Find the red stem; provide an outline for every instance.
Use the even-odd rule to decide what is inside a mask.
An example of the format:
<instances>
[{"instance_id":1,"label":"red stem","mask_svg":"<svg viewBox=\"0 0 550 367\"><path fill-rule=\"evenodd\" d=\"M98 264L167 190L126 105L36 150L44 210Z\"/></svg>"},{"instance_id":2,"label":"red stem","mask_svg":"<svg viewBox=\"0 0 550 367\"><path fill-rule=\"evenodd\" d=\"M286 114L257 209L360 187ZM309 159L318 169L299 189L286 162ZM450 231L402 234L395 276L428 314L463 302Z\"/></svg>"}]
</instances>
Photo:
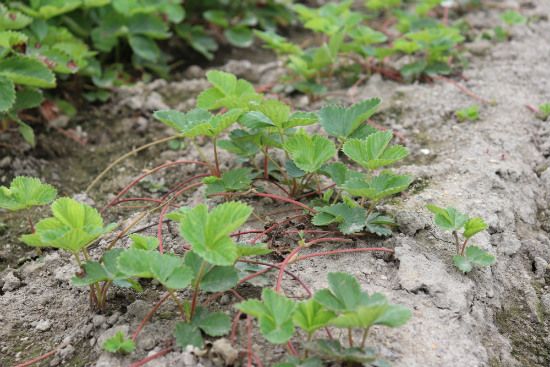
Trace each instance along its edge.
<instances>
[{"instance_id":1,"label":"red stem","mask_svg":"<svg viewBox=\"0 0 550 367\"><path fill-rule=\"evenodd\" d=\"M207 177L212 175L210 174L198 174L200 175L196 175L184 181L179 183L172 188L169 192L162 197L161 196L161 200L165 200L169 195L176 191L190 182L197 179Z\"/></svg>"},{"instance_id":2,"label":"red stem","mask_svg":"<svg viewBox=\"0 0 550 367\"><path fill-rule=\"evenodd\" d=\"M157 303L147 314L141 322L136 330L133 334L132 336L132 340L134 341L138 338L137 337L143 328L146 324L165 301L170 297L170 293L166 293Z\"/></svg>"},{"instance_id":3,"label":"red stem","mask_svg":"<svg viewBox=\"0 0 550 367\"><path fill-rule=\"evenodd\" d=\"M233 319L232 323L232 327L230 336L230 340L232 344L235 343L237 332L238 323L242 314L242 312L238 311L240 312L237 312Z\"/></svg>"},{"instance_id":4,"label":"red stem","mask_svg":"<svg viewBox=\"0 0 550 367\"><path fill-rule=\"evenodd\" d=\"M281 264L279 270L279 272L276 284L275 289L276 292L280 292L282 280L285 268L291 259L292 259L304 248L300 246L299 246L294 249L291 252L284 260Z\"/></svg>"},{"instance_id":5,"label":"red stem","mask_svg":"<svg viewBox=\"0 0 550 367\"><path fill-rule=\"evenodd\" d=\"M101 210L102 213L121 197L129 191L133 187L146 177L162 169L181 164L196 164L206 166L208 166L208 164L204 162L197 161L181 160L177 160L179 161L169 162L164 164L156 167L148 171L134 180L117 194L114 199Z\"/></svg>"},{"instance_id":6,"label":"red stem","mask_svg":"<svg viewBox=\"0 0 550 367\"><path fill-rule=\"evenodd\" d=\"M252 325L250 316L247 315L246 323L247 331L247 367L252 367L252 339L251 335L252 333Z\"/></svg>"},{"instance_id":7,"label":"red stem","mask_svg":"<svg viewBox=\"0 0 550 367\"><path fill-rule=\"evenodd\" d=\"M128 367L138 367L142 366L151 361L155 359L163 356L167 354L173 350L173 347L168 347L158 352L139 361L133 363Z\"/></svg>"},{"instance_id":8,"label":"red stem","mask_svg":"<svg viewBox=\"0 0 550 367\"><path fill-rule=\"evenodd\" d=\"M308 241L306 245L309 246L319 243L326 242L348 242L346 243L353 242L353 240L352 239L333 237L334 238L327 237L325 237L327 238L322 238L314 239L310 241Z\"/></svg>"},{"instance_id":9,"label":"red stem","mask_svg":"<svg viewBox=\"0 0 550 367\"><path fill-rule=\"evenodd\" d=\"M308 211L313 214L317 214L317 211L302 203L292 199L283 197L278 195L266 193L254 193L254 195L262 197L267 197L272 199L289 203L295 205L304 209Z\"/></svg>"},{"instance_id":10,"label":"red stem","mask_svg":"<svg viewBox=\"0 0 550 367\"><path fill-rule=\"evenodd\" d=\"M16 367L26 367L41 361L47 358L48 358L58 352L58 348L57 348L40 356L34 358L26 362L24 362L15 366Z\"/></svg>"}]
</instances>

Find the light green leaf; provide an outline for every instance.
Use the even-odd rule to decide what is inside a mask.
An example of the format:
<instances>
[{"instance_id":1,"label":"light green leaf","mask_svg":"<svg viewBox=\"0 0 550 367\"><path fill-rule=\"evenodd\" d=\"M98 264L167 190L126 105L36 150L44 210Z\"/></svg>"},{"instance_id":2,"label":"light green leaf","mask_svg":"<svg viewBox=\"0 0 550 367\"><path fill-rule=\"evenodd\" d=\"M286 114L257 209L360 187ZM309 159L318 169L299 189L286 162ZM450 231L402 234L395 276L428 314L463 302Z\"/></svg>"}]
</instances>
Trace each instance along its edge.
<instances>
[{"instance_id":1,"label":"light green leaf","mask_svg":"<svg viewBox=\"0 0 550 367\"><path fill-rule=\"evenodd\" d=\"M303 131L302 131L288 138L284 145L284 149L287 151L297 167L309 173L317 172L322 166L322 165L334 156L336 152L336 148L333 142L322 136L318 135L309 135Z\"/></svg>"},{"instance_id":2,"label":"light green leaf","mask_svg":"<svg viewBox=\"0 0 550 367\"><path fill-rule=\"evenodd\" d=\"M476 234L486 229L487 225L482 218L478 217L473 217L475 218L471 218L465 223L464 228L464 232L463 234L465 238L470 238Z\"/></svg>"},{"instance_id":3,"label":"light green leaf","mask_svg":"<svg viewBox=\"0 0 550 367\"><path fill-rule=\"evenodd\" d=\"M235 168L224 173L219 177L211 176L203 179L203 182L207 184L206 194L209 195L221 192L232 192L245 191L251 187L253 175L251 168Z\"/></svg>"},{"instance_id":4,"label":"light green leaf","mask_svg":"<svg viewBox=\"0 0 550 367\"><path fill-rule=\"evenodd\" d=\"M267 247L267 244L263 243L257 243L253 245L243 244L239 244L238 243L237 248L239 255L239 257L252 256L259 256L268 254L272 252L272 250Z\"/></svg>"},{"instance_id":5,"label":"light green leaf","mask_svg":"<svg viewBox=\"0 0 550 367\"><path fill-rule=\"evenodd\" d=\"M118 331L113 337L109 338L105 341L103 345L103 349L111 353L116 353L127 354L132 352L135 348L135 344L133 340L126 337L122 331Z\"/></svg>"},{"instance_id":6,"label":"light green leaf","mask_svg":"<svg viewBox=\"0 0 550 367\"><path fill-rule=\"evenodd\" d=\"M319 303L313 299L311 299L306 301L299 303L294 314L293 321L295 325L303 329L306 333L311 334L317 330L326 326L336 316L335 313L326 309Z\"/></svg>"},{"instance_id":7,"label":"light green leaf","mask_svg":"<svg viewBox=\"0 0 550 367\"><path fill-rule=\"evenodd\" d=\"M324 207L316 207L317 213L312 219L312 223L317 226L323 226L335 222L339 224L338 229L344 234L349 234L359 232L365 227L366 221L366 210L360 207L350 207L343 203L333 205Z\"/></svg>"},{"instance_id":8,"label":"light green leaf","mask_svg":"<svg viewBox=\"0 0 550 367\"><path fill-rule=\"evenodd\" d=\"M380 103L380 99L376 98L372 98L355 104L346 108L342 106L333 105L322 108L319 112L319 119L321 124L327 133L340 139L346 139L352 135L356 130L360 128L361 124L373 115L376 111Z\"/></svg>"},{"instance_id":9,"label":"light green leaf","mask_svg":"<svg viewBox=\"0 0 550 367\"><path fill-rule=\"evenodd\" d=\"M33 130L29 125L22 121L18 119L17 118L18 129L25 141L33 147L35 146L36 142L35 135Z\"/></svg>"},{"instance_id":10,"label":"light green leaf","mask_svg":"<svg viewBox=\"0 0 550 367\"><path fill-rule=\"evenodd\" d=\"M343 149L344 153L351 159L365 168L373 170L396 162L404 158L408 155L408 151L405 147L398 145L388 147L393 135L390 130L385 132L377 132L370 135L364 140L354 139L349 140L344 144Z\"/></svg>"},{"instance_id":11,"label":"light green leaf","mask_svg":"<svg viewBox=\"0 0 550 367\"><path fill-rule=\"evenodd\" d=\"M131 248L133 248L145 250L149 251L154 250L158 247L159 243L158 238L153 236L144 236L137 234L131 234L129 236L132 241Z\"/></svg>"},{"instance_id":12,"label":"light green leaf","mask_svg":"<svg viewBox=\"0 0 550 367\"><path fill-rule=\"evenodd\" d=\"M252 208L245 204L240 202L228 202L218 206L209 213L206 205L202 204L189 211L181 223L180 230L184 238L191 244L194 251L205 260L214 265L226 266L233 265L238 256L237 246L229 236L232 232L245 223L252 211Z\"/></svg>"},{"instance_id":13,"label":"light green leaf","mask_svg":"<svg viewBox=\"0 0 550 367\"><path fill-rule=\"evenodd\" d=\"M43 183L37 178L22 176L17 176L11 183L9 188L4 186L0 186L0 207L12 211L20 210L40 205L46 205L53 201L57 195L57 191L53 186Z\"/></svg>"},{"instance_id":14,"label":"light green leaf","mask_svg":"<svg viewBox=\"0 0 550 367\"><path fill-rule=\"evenodd\" d=\"M366 230L371 233L381 236L388 236L392 234L391 226L396 226L395 221L391 217L383 215L377 212L372 212L368 214L366 222Z\"/></svg>"},{"instance_id":15,"label":"light green leaf","mask_svg":"<svg viewBox=\"0 0 550 367\"><path fill-rule=\"evenodd\" d=\"M163 123L175 129L179 132L188 137L195 137L204 133L206 126L212 117L212 114L203 109L194 109L186 113L184 113L174 110L164 110L156 111L153 116Z\"/></svg>"},{"instance_id":16,"label":"light green leaf","mask_svg":"<svg viewBox=\"0 0 550 367\"><path fill-rule=\"evenodd\" d=\"M236 286L239 280L238 271L234 267L230 266L214 266L205 273L200 283L200 289L207 292L219 292L228 290Z\"/></svg>"},{"instance_id":17,"label":"light green leaf","mask_svg":"<svg viewBox=\"0 0 550 367\"><path fill-rule=\"evenodd\" d=\"M473 268L473 264L468 260L466 256L456 255L454 256L453 257L453 262L456 267L463 272L466 273L470 272Z\"/></svg>"},{"instance_id":18,"label":"light green leaf","mask_svg":"<svg viewBox=\"0 0 550 367\"><path fill-rule=\"evenodd\" d=\"M435 205L430 204L426 206L428 210L435 214L435 223L441 228L445 230L452 231L458 231L465 225L468 220L468 216L460 212L454 208L450 207L444 209Z\"/></svg>"},{"instance_id":19,"label":"light green leaf","mask_svg":"<svg viewBox=\"0 0 550 367\"><path fill-rule=\"evenodd\" d=\"M264 288L262 292L262 302L255 300L248 300L235 305L236 308L243 312L259 319L261 333L270 343L277 344L284 344L291 338L294 333L294 326L292 321L296 307L296 304L291 300L269 288Z\"/></svg>"},{"instance_id":20,"label":"light green leaf","mask_svg":"<svg viewBox=\"0 0 550 367\"><path fill-rule=\"evenodd\" d=\"M477 266L489 266L495 263L496 261L495 257L486 251L476 246L471 245L466 248L465 253L468 260Z\"/></svg>"},{"instance_id":21,"label":"light green leaf","mask_svg":"<svg viewBox=\"0 0 550 367\"><path fill-rule=\"evenodd\" d=\"M355 278L349 274L336 272L328 274L329 289L324 289L315 293L314 298L316 301L328 309L337 312L351 311L355 310L358 306L367 302L368 296L366 293L362 292L359 284Z\"/></svg>"},{"instance_id":22,"label":"light green leaf","mask_svg":"<svg viewBox=\"0 0 550 367\"><path fill-rule=\"evenodd\" d=\"M135 54L147 61L154 62L158 62L160 55L160 50L157 45L152 39L143 36L131 35L128 40L130 46Z\"/></svg>"},{"instance_id":23,"label":"light green leaf","mask_svg":"<svg viewBox=\"0 0 550 367\"><path fill-rule=\"evenodd\" d=\"M402 175L396 175L386 172L372 178L352 178L346 182L342 187L344 190L353 195L367 198L376 202L382 199L406 190L413 180L410 176Z\"/></svg>"},{"instance_id":24,"label":"light green leaf","mask_svg":"<svg viewBox=\"0 0 550 367\"><path fill-rule=\"evenodd\" d=\"M55 76L43 63L30 57L22 56L12 56L2 60L0 60L0 75L11 80L16 84L27 85L32 87L47 88L52 88L56 86Z\"/></svg>"}]
</instances>

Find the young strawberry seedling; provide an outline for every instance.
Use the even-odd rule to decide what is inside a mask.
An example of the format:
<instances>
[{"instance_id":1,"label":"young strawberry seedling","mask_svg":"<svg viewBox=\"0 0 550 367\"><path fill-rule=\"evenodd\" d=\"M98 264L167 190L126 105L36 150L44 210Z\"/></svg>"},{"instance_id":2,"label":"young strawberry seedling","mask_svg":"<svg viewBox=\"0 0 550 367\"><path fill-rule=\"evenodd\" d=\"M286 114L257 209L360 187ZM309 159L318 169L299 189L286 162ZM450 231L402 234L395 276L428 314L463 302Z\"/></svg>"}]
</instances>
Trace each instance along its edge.
<instances>
[{"instance_id":1,"label":"young strawberry seedling","mask_svg":"<svg viewBox=\"0 0 550 367\"><path fill-rule=\"evenodd\" d=\"M475 121L479 120L479 111L480 107L477 105L474 105L458 110L454 113L459 122L470 121Z\"/></svg>"},{"instance_id":2,"label":"young strawberry seedling","mask_svg":"<svg viewBox=\"0 0 550 367\"><path fill-rule=\"evenodd\" d=\"M488 252L476 246L468 244L469 240L476 234L486 229L487 226L483 219L479 217L470 218L466 215L451 207L443 208L433 205L427 205L428 210L433 213L436 225L443 230L451 232L455 243L456 250L456 254L453 258L453 263L457 268L465 273L469 272L476 266L481 267L490 266L496 262L495 257ZM462 235L463 239L459 239L459 231L463 230Z\"/></svg>"},{"instance_id":3,"label":"young strawberry seedling","mask_svg":"<svg viewBox=\"0 0 550 367\"><path fill-rule=\"evenodd\" d=\"M403 306L390 304L382 294L378 293L370 295L363 291L355 278L345 273L328 273L329 288L320 290L309 300L297 302L267 288L262 291L262 300L248 300L235 305L238 310L258 319L261 334L272 344L285 344L295 336L297 327L307 335L302 342L303 355L299 358L293 358L288 362L276 366L298 366L302 363L312 363L317 359L347 363L360 363L367 366L377 366L384 361L379 360L374 350L365 346L369 330L376 325L395 327L405 324L411 318L411 312ZM348 347L343 346L337 339L312 339L318 330L330 327L341 328L348 330ZM353 337L353 330L361 331L361 341L356 347Z\"/></svg>"},{"instance_id":4,"label":"young strawberry seedling","mask_svg":"<svg viewBox=\"0 0 550 367\"><path fill-rule=\"evenodd\" d=\"M135 350L135 344L133 340L127 338L121 330L112 337L106 340L102 346L104 350L112 353L129 354Z\"/></svg>"}]
</instances>

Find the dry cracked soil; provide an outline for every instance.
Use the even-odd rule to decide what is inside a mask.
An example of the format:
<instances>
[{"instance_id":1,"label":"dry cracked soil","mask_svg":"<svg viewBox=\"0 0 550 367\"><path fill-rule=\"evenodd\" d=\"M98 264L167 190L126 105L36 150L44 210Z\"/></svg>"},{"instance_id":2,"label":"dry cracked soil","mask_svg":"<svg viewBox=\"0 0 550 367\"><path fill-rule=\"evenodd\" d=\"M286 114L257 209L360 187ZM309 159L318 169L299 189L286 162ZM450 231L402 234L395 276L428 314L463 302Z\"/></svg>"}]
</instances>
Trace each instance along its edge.
<instances>
[{"instance_id":1,"label":"dry cracked soil","mask_svg":"<svg viewBox=\"0 0 550 367\"><path fill-rule=\"evenodd\" d=\"M383 292L392 302L406 305L414 312L411 321L399 329L374 330L369 341L394 367L550 366L550 272L547 265L550 260L550 123L538 120L524 105L550 101L550 1L542 0L526 2L507 1L503 4L522 7L524 13L538 20L513 28L511 41L493 44L479 40L466 46L471 60L461 83L491 103L481 104L480 121L457 123L453 111L478 102L451 83L439 80L429 84L399 84L374 76L354 90L335 86L321 100L313 101L303 96L287 97L297 107L313 111L329 101L348 103L379 96L384 104L374 119L378 125L393 129L413 154L398 170L415 176L415 186L407 193L383 208L395 216L400 227L391 238L359 240L353 246L380 245L396 249L395 259L362 253L313 258L288 267L315 290L326 287L326 273L344 270L356 276L365 290ZM136 353L123 358L101 351L102 342L119 330L131 333L162 294L159 285L149 284L141 295L124 290L111 292L107 313L90 312L86 290L72 286L69 280L77 269L69 256L49 250L39 257L16 241L27 225L20 217L0 214L10 228L1 234L0 253L0 367L13 365L58 347L56 356L40 364L44 366L123 366L163 349L172 332L177 309L167 302L138 337ZM141 143L166 134L166 129L150 117L153 110L169 107L185 110L193 105L195 96L207 86L202 68L192 67L178 80L153 82L119 90L110 105L86 111L82 121L92 140L87 146L51 147L56 143L40 143L39 154L2 158L10 160L0 168L0 179L5 184L16 174L32 174L63 186L64 194L78 194L108 161ZM463 275L452 266L453 247L450 236L436 228L425 206L428 202L452 207L485 218L490 228L476 239L476 244L496 255L497 264ZM140 169L180 158L197 158L193 149L172 150L157 148L131 158L109 175L90 196L101 204L140 173ZM225 365L234 351L222 340L206 351L176 350L150 362L147 366L198 366ZM221 67L259 85L269 84L285 72L275 61L257 63L235 59ZM498 21L498 13L492 9L468 14L465 19L479 29ZM285 349L268 347L255 337L254 349L269 364L285 356ZM158 180L170 180L197 172L198 167L188 166L175 169ZM267 200L252 203L259 211L269 212L282 207ZM178 247L177 229L165 232L167 246ZM287 294L304 295L297 283L284 280ZM203 200L204 193L199 190L181 204L193 205ZM109 220L129 220L129 211L113 211ZM225 295L217 305L224 310L235 300ZM257 297L260 288L251 286L247 293ZM221 156L227 166L235 164L228 156ZM248 223L247 229L259 228L260 223ZM329 249L346 245L322 245ZM101 245L92 252L98 255Z\"/></svg>"}]
</instances>

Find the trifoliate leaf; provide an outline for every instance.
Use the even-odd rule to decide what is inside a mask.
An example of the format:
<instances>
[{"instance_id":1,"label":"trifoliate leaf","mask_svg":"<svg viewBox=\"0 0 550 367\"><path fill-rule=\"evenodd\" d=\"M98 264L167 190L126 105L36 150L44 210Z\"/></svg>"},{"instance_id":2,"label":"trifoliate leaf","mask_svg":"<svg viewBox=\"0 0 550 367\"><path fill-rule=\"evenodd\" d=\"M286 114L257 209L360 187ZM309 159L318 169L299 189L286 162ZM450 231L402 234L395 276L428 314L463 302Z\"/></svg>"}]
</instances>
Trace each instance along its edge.
<instances>
[{"instance_id":1,"label":"trifoliate leaf","mask_svg":"<svg viewBox=\"0 0 550 367\"><path fill-rule=\"evenodd\" d=\"M322 207L316 207L317 213L312 220L313 225L322 226L327 225L334 222L339 224L338 229L344 234L349 234L359 232L365 227L366 221L366 210L360 207L350 207L343 203Z\"/></svg>"},{"instance_id":2,"label":"trifoliate leaf","mask_svg":"<svg viewBox=\"0 0 550 367\"><path fill-rule=\"evenodd\" d=\"M261 334L271 343L276 344L284 344L291 338L294 333L294 326L292 321L296 307L295 302L269 288L264 288L262 292L262 301L256 300L247 300L234 306L242 312L257 318L259 321Z\"/></svg>"},{"instance_id":3,"label":"trifoliate leaf","mask_svg":"<svg viewBox=\"0 0 550 367\"><path fill-rule=\"evenodd\" d=\"M359 305L367 303L368 299L368 294L362 292L358 282L352 275L345 273L329 273L328 275L329 289L323 289L315 293L314 298L316 301L328 309L336 312L351 311L356 309Z\"/></svg>"},{"instance_id":4,"label":"trifoliate leaf","mask_svg":"<svg viewBox=\"0 0 550 367\"><path fill-rule=\"evenodd\" d=\"M186 113L184 113L174 110L164 110L156 111L153 116L163 123L175 129L184 135L190 137L194 137L200 135L204 129L204 125L212 118L212 114L203 109L194 109Z\"/></svg>"},{"instance_id":5,"label":"trifoliate leaf","mask_svg":"<svg viewBox=\"0 0 550 367\"><path fill-rule=\"evenodd\" d=\"M326 309L319 303L313 299L298 303L293 319L294 324L304 330L306 333L311 334L321 328L328 326L328 323L337 315L333 312Z\"/></svg>"},{"instance_id":6,"label":"trifoliate leaf","mask_svg":"<svg viewBox=\"0 0 550 367\"><path fill-rule=\"evenodd\" d=\"M134 248L130 248L122 252L118 258L118 264L120 271L129 277L150 278L158 280L164 286L168 289L184 289L190 284L193 278L193 273L191 269L183 263L183 259L177 256L169 254L162 254L156 251L151 251Z\"/></svg>"},{"instance_id":7,"label":"trifoliate leaf","mask_svg":"<svg viewBox=\"0 0 550 367\"><path fill-rule=\"evenodd\" d=\"M333 105L322 108L319 112L319 119L321 124L327 133L340 139L347 139L360 127L362 123L372 116L375 112L380 103L380 99L376 98L363 101L346 108L342 106Z\"/></svg>"},{"instance_id":8,"label":"trifoliate leaf","mask_svg":"<svg viewBox=\"0 0 550 367\"><path fill-rule=\"evenodd\" d=\"M116 353L127 354L132 352L135 348L135 344L133 340L126 337L122 331L118 331L113 337L109 338L105 341L103 345L103 349L111 353Z\"/></svg>"},{"instance_id":9,"label":"trifoliate leaf","mask_svg":"<svg viewBox=\"0 0 550 367\"><path fill-rule=\"evenodd\" d=\"M464 232L463 234L465 238L470 238L476 234L486 229L487 225L482 218L478 217L473 217L475 218L471 218L465 223L464 228Z\"/></svg>"},{"instance_id":10,"label":"trifoliate leaf","mask_svg":"<svg viewBox=\"0 0 550 367\"><path fill-rule=\"evenodd\" d=\"M258 94L250 83L244 80L235 78L235 75L220 71L215 70L207 72L207 80L214 86L202 92L197 98L197 107L209 110L218 109L224 107L229 109L234 108L242 108L247 109L251 101L259 101L262 97Z\"/></svg>"},{"instance_id":11,"label":"trifoliate leaf","mask_svg":"<svg viewBox=\"0 0 550 367\"><path fill-rule=\"evenodd\" d=\"M57 191L54 187L48 184L44 184L37 178L22 176L17 176L11 183L9 188L4 186L0 186L0 208L7 209L11 211L16 211L40 205L47 205L56 198Z\"/></svg>"},{"instance_id":12,"label":"trifoliate leaf","mask_svg":"<svg viewBox=\"0 0 550 367\"><path fill-rule=\"evenodd\" d=\"M341 187L351 195L363 197L375 201L375 202L387 197L401 192L407 189L413 180L410 176L402 175L396 175L386 172L372 178L351 178Z\"/></svg>"},{"instance_id":13,"label":"trifoliate leaf","mask_svg":"<svg viewBox=\"0 0 550 367\"><path fill-rule=\"evenodd\" d=\"M97 210L87 205L70 198L60 198L54 202L51 206L53 217L47 218L42 220L36 224L34 234L21 236L21 240L30 246L51 247L63 249L75 253L88 246L101 236L113 230L117 226L113 224L104 227L103 220Z\"/></svg>"},{"instance_id":14,"label":"trifoliate leaf","mask_svg":"<svg viewBox=\"0 0 550 367\"><path fill-rule=\"evenodd\" d=\"M377 132L370 135L364 140L355 139L351 139L346 142L343 147L344 153L351 159L365 168L373 170L396 162L404 158L408 155L408 151L405 147L398 145L388 146L393 136L391 131Z\"/></svg>"},{"instance_id":15,"label":"trifoliate leaf","mask_svg":"<svg viewBox=\"0 0 550 367\"><path fill-rule=\"evenodd\" d=\"M245 223L252 211L252 208L245 204L240 202L228 202L218 206L209 213L206 205L202 204L189 211L181 223L180 230L184 238L192 245L192 249L205 260L214 265L226 266L233 265L238 256L238 250L236 245L229 235L240 226Z\"/></svg>"},{"instance_id":16,"label":"trifoliate leaf","mask_svg":"<svg viewBox=\"0 0 550 367\"><path fill-rule=\"evenodd\" d=\"M444 209L435 205L430 204L426 206L428 210L435 214L435 223L441 228L445 230L452 231L458 231L465 225L468 220L468 216L460 212L454 208L450 207Z\"/></svg>"},{"instance_id":17,"label":"trifoliate leaf","mask_svg":"<svg viewBox=\"0 0 550 367\"><path fill-rule=\"evenodd\" d=\"M332 158L336 154L336 149L334 143L327 139L319 135L309 135L302 131L288 138L284 145L284 149L288 152L297 167L309 173L317 172L325 162Z\"/></svg>"}]
</instances>

